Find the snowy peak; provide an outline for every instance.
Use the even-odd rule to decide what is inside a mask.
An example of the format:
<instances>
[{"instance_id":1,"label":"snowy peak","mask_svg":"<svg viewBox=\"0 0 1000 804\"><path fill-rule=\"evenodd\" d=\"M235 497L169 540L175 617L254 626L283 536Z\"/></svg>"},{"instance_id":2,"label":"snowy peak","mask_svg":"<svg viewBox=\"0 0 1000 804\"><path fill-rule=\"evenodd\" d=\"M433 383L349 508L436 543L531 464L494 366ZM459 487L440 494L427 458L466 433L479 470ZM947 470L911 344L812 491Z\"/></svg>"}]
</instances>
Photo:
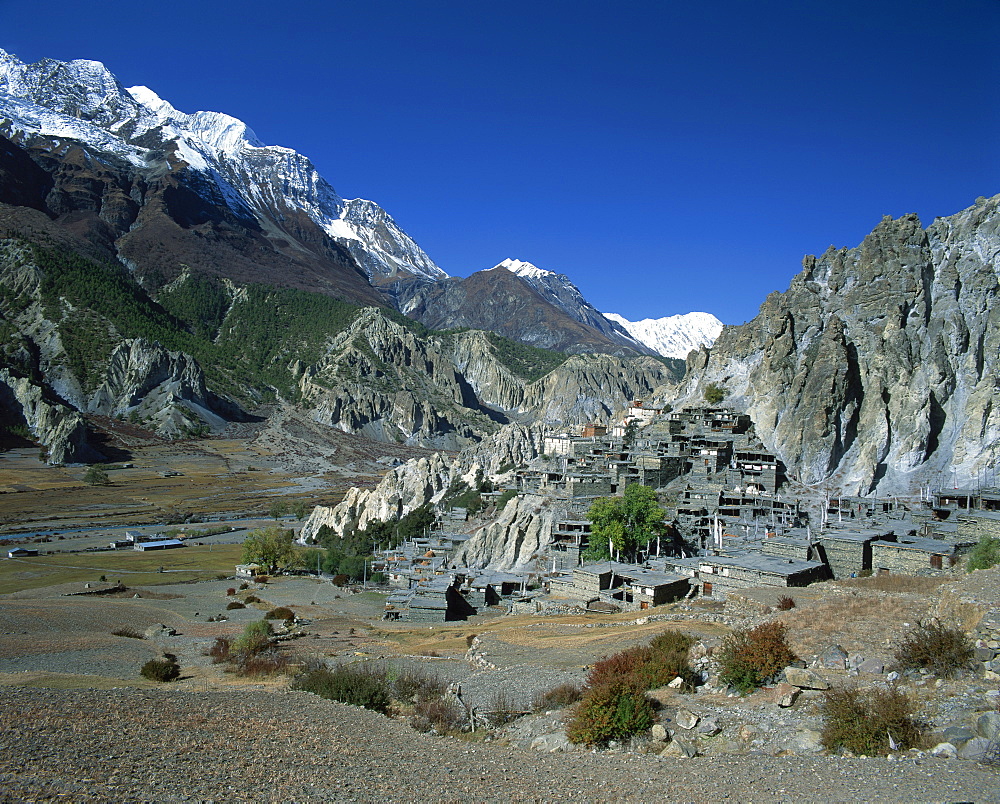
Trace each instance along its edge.
<instances>
[{"instance_id":1,"label":"snowy peak","mask_svg":"<svg viewBox=\"0 0 1000 804\"><path fill-rule=\"evenodd\" d=\"M433 280L448 277L387 214L371 201L344 201L318 172L307 158L291 149L264 145L244 122L220 112L181 113L149 88L139 86L126 90L101 62L83 60L64 62L47 59L28 65L0 49L0 117L4 134L67 139L79 142L100 153L113 153L141 169L162 169L165 151L168 168L191 168L217 188L217 194L238 216L255 215L267 230L290 213L303 213L352 254L370 278L408 273Z\"/></svg>"},{"instance_id":2,"label":"snowy peak","mask_svg":"<svg viewBox=\"0 0 1000 804\"><path fill-rule=\"evenodd\" d=\"M546 301L574 319L596 329L614 342L631 349L646 353L650 351L618 324L609 320L587 301L580 291L566 275L539 268L529 262L508 258L495 266L492 270L505 269L532 288Z\"/></svg>"},{"instance_id":3,"label":"snowy peak","mask_svg":"<svg viewBox=\"0 0 1000 804\"><path fill-rule=\"evenodd\" d=\"M538 268L529 262L508 258L503 261L494 267L494 269L501 268L505 269L518 276L527 279L541 279L544 277L557 277L558 275L553 272Z\"/></svg>"},{"instance_id":4,"label":"snowy peak","mask_svg":"<svg viewBox=\"0 0 1000 804\"><path fill-rule=\"evenodd\" d=\"M692 351L703 346L711 346L722 331L724 324L712 314L701 312L693 312L682 315L677 315L656 319L645 319L633 322L615 313L604 313L605 317L619 324L638 341L663 356L684 359Z\"/></svg>"}]
</instances>

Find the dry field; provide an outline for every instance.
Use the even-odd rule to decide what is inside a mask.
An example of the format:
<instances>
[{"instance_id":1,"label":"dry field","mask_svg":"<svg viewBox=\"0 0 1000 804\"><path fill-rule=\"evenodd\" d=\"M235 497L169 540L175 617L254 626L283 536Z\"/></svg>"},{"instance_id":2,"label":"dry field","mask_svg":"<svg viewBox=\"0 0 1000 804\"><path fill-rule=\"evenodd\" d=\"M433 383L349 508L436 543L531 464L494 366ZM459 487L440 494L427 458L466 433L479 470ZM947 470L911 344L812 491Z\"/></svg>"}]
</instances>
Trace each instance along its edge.
<instances>
[{"instance_id":1,"label":"dry field","mask_svg":"<svg viewBox=\"0 0 1000 804\"><path fill-rule=\"evenodd\" d=\"M302 500L307 506L336 504L351 486L375 486L390 464L385 462L425 455L430 451L396 444L382 444L313 422L299 412L275 409L261 422L231 424L221 435L212 438L168 441L118 420L92 416L89 421L97 433L97 446L113 460L105 466L112 485L92 487L82 482L86 466L48 466L40 461L38 448L25 446L0 452L0 539L40 531L93 527L122 527L145 523L169 523L217 519L221 515L263 515L277 501L290 505Z\"/></svg>"},{"instance_id":2,"label":"dry field","mask_svg":"<svg viewBox=\"0 0 1000 804\"><path fill-rule=\"evenodd\" d=\"M242 547L238 544L222 544L207 546L191 545L174 550L151 552L127 550L92 553L57 553L20 559L0 559L0 595L59 584L98 582L103 575L111 583L121 580L126 586L135 587L156 584L206 580L219 575L230 575L241 560Z\"/></svg>"}]
</instances>

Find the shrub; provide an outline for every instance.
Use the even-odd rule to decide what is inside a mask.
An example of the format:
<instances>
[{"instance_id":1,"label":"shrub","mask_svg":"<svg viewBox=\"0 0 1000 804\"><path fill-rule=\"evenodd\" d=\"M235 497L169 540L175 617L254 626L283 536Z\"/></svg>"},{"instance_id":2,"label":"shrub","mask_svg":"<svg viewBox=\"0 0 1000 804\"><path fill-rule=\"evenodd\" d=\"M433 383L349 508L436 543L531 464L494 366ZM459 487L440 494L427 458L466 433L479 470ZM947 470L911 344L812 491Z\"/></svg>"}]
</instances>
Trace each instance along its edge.
<instances>
[{"instance_id":1,"label":"shrub","mask_svg":"<svg viewBox=\"0 0 1000 804\"><path fill-rule=\"evenodd\" d=\"M206 655L212 657L212 664L218 664L230 660L231 644L230 640L224 637L217 637L211 647L206 651Z\"/></svg>"},{"instance_id":2,"label":"shrub","mask_svg":"<svg viewBox=\"0 0 1000 804\"><path fill-rule=\"evenodd\" d=\"M130 627L122 627L111 631L112 635L138 639L145 639L144 633Z\"/></svg>"},{"instance_id":3,"label":"shrub","mask_svg":"<svg viewBox=\"0 0 1000 804\"><path fill-rule=\"evenodd\" d=\"M142 667L140 671L141 675L148 679L159 682L168 682L174 680L180 676L180 668L174 656L170 654L166 654L162 659L152 659L146 662Z\"/></svg>"},{"instance_id":4,"label":"shrub","mask_svg":"<svg viewBox=\"0 0 1000 804\"><path fill-rule=\"evenodd\" d=\"M467 647L471 648L473 643L477 636L478 635L474 633L470 633L465 636Z\"/></svg>"},{"instance_id":5,"label":"shrub","mask_svg":"<svg viewBox=\"0 0 1000 804\"><path fill-rule=\"evenodd\" d=\"M499 727L511 722L521 716L523 712L517 709L513 701L504 688L494 692L490 699L488 706L489 707L488 718L490 725L494 727Z\"/></svg>"},{"instance_id":6,"label":"shrub","mask_svg":"<svg viewBox=\"0 0 1000 804\"><path fill-rule=\"evenodd\" d=\"M264 620L249 623L245 626L244 631L231 645L231 652L241 659L263 652L269 647L273 630L270 623Z\"/></svg>"},{"instance_id":7,"label":"shrub","mask_svg":"<svg viewBox=\"0 0 1000 804\"><path fill-rule=\"evenodd\" d=\"M255 603L259 603L262 601L254 595L248 595L244 601L247 605Z\"/></svg>"},{"instance_id":8,"label":"shrub","mask_svg":"<svg viewBox=\"0 0 1000 804\"><path fill-rule=\"evenodd\" d=\"M711 405L715 405L720 403L725 399L728 394L728 390L725 386L712 382L704 389L703 396L706 402Z\"/></svg>"},{"instance_id":9,"label":"shrub","mask_svg":"<svg viewBox=\"0 0 1000 804\"><path fill-rule=\"evenodd\" d=\"M654 638L649 645L630 648L595 663L587 678L587 686L598 687L614 681L623 681L641 691L666 685L679 676L683 677L686 684L693 687L695 675L688 663L688 651L693 642L692 638L680 632L668 630Z\"/></svg>"},{"instance_id":10,"label":"shrub","mask_svg":"<svg viewBox=\"0 0 1000 804\"><path fill-rule=\"evenodd\" d=\"M295 615L293 611L287 607L277 607L269 611L264 615L265 619L272 620L294 620Z\"/></svg>"},{"instance_id":11,"label":"shrub","mask_svg":"<svg viewBox=\"0 0 1000 804\"><path fill-rule=\"evenodd\" d=\"M245 609L246 608L245 604L238 601L232 601L227 604L226 609L229 610Z\"/></svg>"},{"instance_id":12,"label":"shrub","mask_svg":"<svg viewBox=\"0 0 1000 804\"><path fill-rule=\"evenodd\" d=\"M796 606L795 600L788 596L782 596L777 600L776 608L781 611L786 611L790 610Z\"/></svg>"},{"instance_id":13,"label":"shrub","mask_svg":"<svg viewBox=\"0 0 1000 804\"><path fill-rule=\"evenodd\" d=\"M583 696L583 689L578 685L570 683L563 683L548 690L537 692L532 701L532 708L535 713L565 708L581 700Z\"/></svg>"},{"instance_id":14,"label":"shrub","mask_svg":"<svg viewBox=\"0 0 1000 804\"><path fill-rule=\"evenodd\" d=\"M764 684L797 658L788 645L785 637L786 629L783 623L774 621L764 623L752 629L734 631L725 639L715 655L720 667L720 679L744 693Z\"/></svg>"},{"instance_id":15,"label":"shrub","mask_svg":"<svg viewBox=\"0 0 1000 804\"><path fill-rule=\"evenodd\" d=\"M649 729L653 722L653 706L641 691L623 681L615 681L590 689L584 696L567 726L567 736L572 742L589 746L606 744L609 740L626 738Z\"/></svg>"},{"instance_id":16,"label":"shrub","mask_svg":"<svg viewBox=\"0 0 1000 804\"><path fill-rule=\"evenodd\" d=\"M440 734L452 733L461 731L467 722L467 716L463 707L454 699L437 696L417 701L414 707L414 713L410 719L410 726L418 731L425 732L433 730Z\"/></svg>"},{"instance_id":17,"label":"shrub","mask_svg":"<svg viewBox=\"0 0 1000 804\"><path fill-rule=\"evenodd\" d=\"M391 700L389 685L384 675L375 671L341 665L332 669L316 668L302 675L294 681L293 688L310 692L330 700L334 700L384 713L388 711Z\"/></svg>"},{"instance_id":18,"label":"shrub","mask_svg":"<svg viewBox=\"0 0 1000 804\"><path fill-rule=\"evenodd\" d=\"M288 668L289 660L287 656L272 649L263 652L245 657L236 665L236 671L243 676L265 676L283 672Z\"/></svg>"},{"instance_id":19,"label":"shrub","mask_svg":"<svg viewBox=\"0 0 1000 804\"><path fill-rule=\"evenodd\" d=\"M240 592L241 591L245 590L250 587L248 582L242 582L239 587Z\"/></svg>"},{"instance_id":20,"label":"shrub","mask_svg":"<svg viewBox=\"0 0 1000 804\"><path fill-rule=\"evenodd\" d=\"M987 569L1000 564L1000 539L988 536L982 536L979 541L968 554L967 570L972 571L978 569Z\"/></svg>"},{"instance_id":21,"label":"shrub","mask_svg":"<svg viewBox=\"0 0 1000 804\"><path fill-rule=\"evenodd\" d=\"M974 648L968 637L961 629L946 627L936 620L931 620L919 624L906 633L895 652L895 660L902 669L917 669L924 668L940 676L949 676L968 665L974 654Z\"/></svg>"},{"instance_id":22,"label":"shrub","mask_svg":"<svg viewBox=\"0 0 1000 804\"><path fill-rule=\"evenodd\" d=\"M445 684L436 677L411 669L406 669L397 673L391 682L396 699L402 702L414 702L439 697L445 692Z\"/></svg>"},{"instance_id":23,"label":"shrub","mask_svg":"<svg viewBox=\"0 0 1000 804\"><path fill-rule=\"evenodd\" d=\"M232 596L236 594L237 590L231 587L227 589L226 594L228 596Z\"/></svg>"},{"instance_id":24,"label":"shrub","mask_svg":"<svg viewBox=\"0 0 1000 804\"><path fill-rule=\"evenodd\" d=\"M855 754L873 756L887 753L891 750L890 737L898 748L904 750L918 745L923 732L923 725L914 718L912 704L905 694L893 687L887 689L873 688L862 691L856 688L835 689L825 692L821 710L824 721L821 737L822 744L829 750L844 748Z\"/></svg>"}]
</instances>

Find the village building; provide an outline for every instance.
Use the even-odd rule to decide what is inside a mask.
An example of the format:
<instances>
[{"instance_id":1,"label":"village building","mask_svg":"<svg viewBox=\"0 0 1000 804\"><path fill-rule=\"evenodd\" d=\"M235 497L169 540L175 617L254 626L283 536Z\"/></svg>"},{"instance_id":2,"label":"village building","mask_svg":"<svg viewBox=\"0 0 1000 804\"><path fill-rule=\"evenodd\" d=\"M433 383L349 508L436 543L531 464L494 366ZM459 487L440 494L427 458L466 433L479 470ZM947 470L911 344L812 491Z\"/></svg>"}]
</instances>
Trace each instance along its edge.
<instances>
[{"instance_id":1,"label":"village building","mask_svg":"<svg viewBox=\"0 0 1000 804\"><path fill-rule=\"evenodd\" d=\"M951 574L960 558L955 542L914 536L904 536L891 539L885 538L871 542L871 559L873 572L880 574L898 573L910 575L932 575Z\"/></svg>"},{"instance_id":2,"label":"village building","mask_svg":"<svg viewBox=\"0 0 1000 804\"><path fill-rule=\"evenodd\" d=\"M184 547L184 542L178 539L165 539L160 540L137 542L134 545L134 550L139 551L152 551L172 549Z\"/></svg>"},{"instance_id":3,"label":"village building","mask_svg":"<svg viewBox=\"0 0 1000 804\"><path fill-rule=\"evenodd\" d=\"M31 548L18 547L8 550L7 554L8 558L22 558L35 556L39 556L39 550Z\"/></svg>"}]
</instances>

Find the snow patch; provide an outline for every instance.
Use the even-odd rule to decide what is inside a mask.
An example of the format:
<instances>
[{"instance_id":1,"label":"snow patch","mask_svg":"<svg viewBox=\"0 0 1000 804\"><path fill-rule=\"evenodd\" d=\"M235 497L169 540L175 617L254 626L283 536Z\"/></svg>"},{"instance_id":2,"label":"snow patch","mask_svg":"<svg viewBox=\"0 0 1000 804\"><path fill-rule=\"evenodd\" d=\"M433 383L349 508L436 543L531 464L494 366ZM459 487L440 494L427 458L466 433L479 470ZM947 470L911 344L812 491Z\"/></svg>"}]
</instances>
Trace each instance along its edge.
<instances>
[{"instance_id":1,"label":"snow patch","mask_svg":"<svg viewBox=\"0 0 1000 804\"><path fill-rule=\"evenodd\" d=\"M633 322L616 313L603 313L605 317L619 324L638 341L664 356L684 359L689 352L704 346L711 346L722 331L723 323L712 314L701 312L693 312L687 314L670 316L657 319L645 319Z\"/></svg>"}]
</instances>

